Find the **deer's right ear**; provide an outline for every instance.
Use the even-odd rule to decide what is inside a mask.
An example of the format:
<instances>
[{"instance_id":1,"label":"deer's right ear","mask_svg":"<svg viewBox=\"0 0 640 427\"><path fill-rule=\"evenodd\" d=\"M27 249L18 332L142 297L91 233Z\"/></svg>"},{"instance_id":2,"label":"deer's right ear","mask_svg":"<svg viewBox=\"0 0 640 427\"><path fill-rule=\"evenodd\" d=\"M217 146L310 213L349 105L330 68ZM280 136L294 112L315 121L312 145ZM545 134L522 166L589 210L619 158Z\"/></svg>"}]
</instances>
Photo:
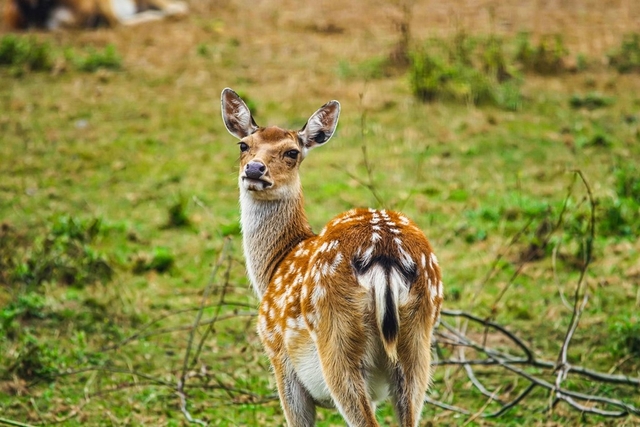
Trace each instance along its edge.
<instances>
[{"instance_id":1,"label":"deer's right ear","mask_svg":"<svg viewBox=\"0 0 640 427\"><path fill-rule=\"evenodd\" d=\"M255 122L248 107L235 91L229 88L225 88L222 92L221 97L221 107L223 120L228 131L237 138L241 139L256 132L259 128Z\"/></svg>"}]
</instances>

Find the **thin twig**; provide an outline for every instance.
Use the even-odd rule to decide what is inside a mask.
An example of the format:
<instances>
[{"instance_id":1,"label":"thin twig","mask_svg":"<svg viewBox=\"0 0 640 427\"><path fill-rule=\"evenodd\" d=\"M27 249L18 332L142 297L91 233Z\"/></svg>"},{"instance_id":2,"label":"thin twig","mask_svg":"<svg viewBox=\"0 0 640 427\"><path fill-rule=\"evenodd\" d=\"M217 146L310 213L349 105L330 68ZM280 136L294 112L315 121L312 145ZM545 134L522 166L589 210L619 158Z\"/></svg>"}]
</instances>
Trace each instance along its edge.
<instances>
[{"instance_id":1,"label":"thin twig","mask_svg":"<svg viewBox=\"0 0 640 427\"><path fill-rule=\"evenodd\" d=\"M207 328L201 338L199 344L195 353L193 357L191 365L194 366L197 362L200 355L203 347L210 333L214 331L214 326L221 316L220 314L222 309L223 305L225 305L225 298L230 282L231 258L229 254L227 257L227 267L225 273L225 279L220 293L220 297L217 305L216 306L216 312L212 321L209 323Z\"/></svg>"},{"instance_id":2,"label":"thin twig","mask_svg":"<svg viewBox=\"0 0 640 427\"><path fill-rule=\"evenodd\" d=\"M207 285L204 290L200 309L197 313L192 329L189 335L188 343L183 362L182 371L175 390L180 400L180 408L187 421L191 423L196 423L202 425L208 425L203 421L192 417L187 408L187 403L186 394L184 388L186 382L189 365L190 355L195 335L200 323L206 303L213 289L213 285L219 269L226 258L228 257L227 252L229 250L231 239L226 238L218 260L212 271ZM196 353L199 354L200 345Z\"/></svg>"}]
</instances>

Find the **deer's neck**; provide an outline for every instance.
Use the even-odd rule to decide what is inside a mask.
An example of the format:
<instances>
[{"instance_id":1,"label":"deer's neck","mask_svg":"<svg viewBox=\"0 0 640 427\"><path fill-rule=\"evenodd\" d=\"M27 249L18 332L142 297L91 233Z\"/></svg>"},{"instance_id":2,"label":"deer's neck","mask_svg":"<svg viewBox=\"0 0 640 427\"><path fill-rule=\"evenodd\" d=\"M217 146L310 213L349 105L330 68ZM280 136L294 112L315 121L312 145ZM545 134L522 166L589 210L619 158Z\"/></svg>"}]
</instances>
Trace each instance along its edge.
<instances>
[{"instance_id":1,"label":"deer's neck","mask_svg":"<svg viewBox=\"0 0 640 427\"><path fill-rule=\"evenodd\" d=\"M245 260L248 274L257 295L261 298L276 268L282 259L301 241L313 235L304 210L304 202L301 194L295 198L279 200L258 200L254 198L246 191L240 191L241 222Z\"/></svg>"}]
</instances>

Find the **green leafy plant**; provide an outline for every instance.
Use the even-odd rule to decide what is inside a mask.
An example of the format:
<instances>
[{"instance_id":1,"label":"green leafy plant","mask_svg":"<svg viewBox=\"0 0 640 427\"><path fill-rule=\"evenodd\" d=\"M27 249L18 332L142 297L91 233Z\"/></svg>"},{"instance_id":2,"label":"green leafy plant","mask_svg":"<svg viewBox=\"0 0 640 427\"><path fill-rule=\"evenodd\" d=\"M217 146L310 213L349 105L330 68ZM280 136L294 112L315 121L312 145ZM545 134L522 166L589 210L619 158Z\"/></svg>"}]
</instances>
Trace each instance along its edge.
<instances>
[{"instance_id":1,"label":"green leafy plant","mask_svg":"<svg viewBox=\"0 0 640 427\"><path fill-rule=\"evenodd\" d=\"M488 75L493 77L499 82L503 82L512 78L514 72L505 51L503 40L495 36L490 36L481 46L480 60L483 71Z\"/></svg>"},{"instance_id":2,"label":"green leafy plant","mask_svg":"<svg viewBox=\"0 0 640 427\"><path fill-rule=\"evenodd\" d=\"M175 264L175 258L168 248L164 247L155 247L150 254L145 253L139 254L135 257L133 267L132 269L134 273L139 274L154 270L160 273L168 272Z\"/></svg>"},{"instance_id":3,"label":"green leafy plant","mask_svg":"<svg viewBox=\"0 0 640 427\"><path fill-rule=\"evenodd\" d=\"M20 349L17 353L17 358L5 371L5 375L10 374L14 374L24 380L33 382L38 381L51 382L60 371L61 365L61 358L58 349L54 346L50 346L40 341L31 334L26 334L22 340Z\"/></svg>"},{"instance_id":4,"label":"green leafy plant","mask_svg":"<svg viewBox=\"0 0 640 427\"><path fill-rule=\"evenodd\" d=\"M177 228L189 226L191 222L187 213L188 199L182 196L180 196L177 201L170 206L168 210L168 214L167 223L165 224L165 228Z\"/></svg>"},{"instance_id":5,"label":"green leafy plant","mask_svg":"<svg viewBox=\"0 0 640 427\"><path fill-rule=\"evenodd\" d=\"M562 73L565 69L566 58L569 53L560 35L547 35L542 37L537 45L532 45L529 34L525 32L520 32L516 41L516 49L515 60L520 64L524 71L545 75L553 75Z\"/></svg>"},{"instance_id":6,"label":"green leafy plant","mask_svg":"<svg viewBox=\"0 0 640 427\"><path fill-rule=\"evenodd\" d=\"M31 242L26 249L24 256L13 259L11 263L15 267L10 281L21 283L29 287L37 287L46 281L55 281L63 284L82 286L98 281L106 282L111 278L113 270L105 256L89 245L100 231L101 223L98 219L86 221L67 216L60 216L51 223L50 229L45 236Z\"/></svg>"},{"instance_id":7,"label":"green leafy plant","mask_svg":"<svg viewBox=\"0 0 640 427\"><path fill-rule=\"evenodd\" d=\"M613 52L608 55L609 65L621 73L625 73L640 72L640 33L632 33L624 35L619 49Z\"/></svg>"},{"instance_id":8,"label":"green leafy plant","mask_svg":"<svg viewBox=\"0 0 640 427\"><path fill-rule=\"evenodd\" d=\"M633 314L626 314L628 315L617 316L611 323L610 329L611 339L615 353L620 357L631 356L638 358L640 358L640 317Z\"/></svg>"},{"instance_id":9,"label":"green leafy plant","mask_svg":"<svg viewBox=\"0 0 640 427\"><path fill-rule=\"evenodd\" d=\"M583 108L589 110L593 110L609 106L609 105L613 104L614 100L599 93L595 92L591 92L585 95L578 95L576 94L571 97L569 103L571 107L576 109Z\"/></svg>"},{"instance_id":10,"label":"green leafy plant","mask_svg":"<svg viewBox=\"0 0 640 427\"><path fill-rule=\"evenodd\" d=\"M17 298L9 303L8 305L0 310L0 328L6 332L10 336L14 336L16 331L19 327L20 321L26 321L32 319L40 319L45 317L45 300L44 296L36 292L28 292L23 294L19 294Z\"/></svg>"},{"instance_id":11,"label":"green leafy plant","mask_svg":"<svg viewBox=\"0 0 640 427\"><path fill-rule=\"evenodd\" d=\"M74 65L77 70L87 72L94 72L100 69L105 69L118 70L122 68L122 60L114 45L109 44L102 50L98 50L90 47L85 55L79 55L70 50L66 52L67 59Z\"/></svg>"},{"instance_id":12,"label":"green leafy plant","mask_svg":"<svg viewBox=\"0 0 640 427\"><path fill-rule=\"evenodd\" d=\"M635 166L625 165L627 166L619 166L614 169L615 185L615 189L618 197L630 199L640 204L640 173Z\"/></svg>"},{"instance_id":13,"label":"green leafy plant","mask_svg":"<svg viewBox=\"0 0 640 427\"><path fill-rule=\"evenodd\" d=\"M0 67L7 67L11 70L13 74L19 75L31 71L50 71L53 67L53 58L49 44L45 42L39 42L35 37L22 37L10 34L0 38Z\"/></svg>"},{"instance_id":14,"label":"green leafy plant","mask_svg":"<svg viewBox=\"0 0 640 427\"><path fill-rule=\"evenodd\" d=\"M511 110L519 108L521 104L521 98L518 81L509 79L505 59L500 49L500 42L496 40L487 42L483 51L478 55L477 50L478 43L470 39L462 33L455 36L449 45L439 40L432 40L424 46L411 52L410 57L411 63L409 71L410 84L413 94L419 99L426 102L441 101L449 101L479 105L492 105Z\"/></svg>"}]
</instances>

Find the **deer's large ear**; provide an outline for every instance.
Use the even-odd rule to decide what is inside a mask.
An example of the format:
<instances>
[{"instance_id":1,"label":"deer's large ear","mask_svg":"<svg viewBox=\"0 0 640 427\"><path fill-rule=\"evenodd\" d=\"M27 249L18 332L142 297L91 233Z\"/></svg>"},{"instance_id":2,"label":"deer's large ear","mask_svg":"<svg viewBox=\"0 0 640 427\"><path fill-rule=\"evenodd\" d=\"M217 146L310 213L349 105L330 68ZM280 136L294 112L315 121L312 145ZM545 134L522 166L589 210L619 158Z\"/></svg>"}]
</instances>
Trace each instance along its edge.
<instances>
[{"instance_id":1,"label":"deer's large ear","mask_svg":"<svg viewBox=\"0 0 640 427\"><path fill-rule=\"evenodd\" d=\"M225 88L222 92L221 97L221 107L223 120L228 131L237 138L241 139L256 132L259 128L255 122L248 107L235 91L229 88Z\"/></svg>"},{"instance_id":2,"label":"deer's large ear","mask_svg":"<svg viewBox=\"0 0 640 427\"><path fill-rule=\"evenodd\" d=\"M312 115L302 129L298 133L299 136L305 148L308 150L325 143L331 138L336 128L338 122L340 111L340 105L338 101L333 100L325 104Z\"/></svg>"}]
</instances>

